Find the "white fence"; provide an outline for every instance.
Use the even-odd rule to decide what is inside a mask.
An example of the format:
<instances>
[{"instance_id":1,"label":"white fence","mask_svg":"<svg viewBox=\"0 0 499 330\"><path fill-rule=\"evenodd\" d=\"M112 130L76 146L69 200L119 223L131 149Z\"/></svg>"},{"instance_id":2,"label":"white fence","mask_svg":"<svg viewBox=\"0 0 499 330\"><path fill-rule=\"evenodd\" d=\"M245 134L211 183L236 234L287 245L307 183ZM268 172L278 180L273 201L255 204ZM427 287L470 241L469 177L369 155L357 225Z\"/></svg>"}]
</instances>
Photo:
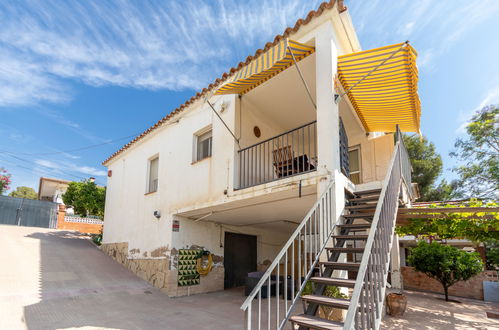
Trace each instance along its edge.
<instances>
[{"instance_id":1,"label":"white fence","mask_svg":"<svg viewBox=\"0 0 499 330\"><path fill-rule=\"evenodd\" d=\"M65 222L80 223L90 224L94 224L103 225L104 223L104 221L99 219L91 218L85 218L73 216L65 216L64 218Z\"/></svg>"}]
</instances>

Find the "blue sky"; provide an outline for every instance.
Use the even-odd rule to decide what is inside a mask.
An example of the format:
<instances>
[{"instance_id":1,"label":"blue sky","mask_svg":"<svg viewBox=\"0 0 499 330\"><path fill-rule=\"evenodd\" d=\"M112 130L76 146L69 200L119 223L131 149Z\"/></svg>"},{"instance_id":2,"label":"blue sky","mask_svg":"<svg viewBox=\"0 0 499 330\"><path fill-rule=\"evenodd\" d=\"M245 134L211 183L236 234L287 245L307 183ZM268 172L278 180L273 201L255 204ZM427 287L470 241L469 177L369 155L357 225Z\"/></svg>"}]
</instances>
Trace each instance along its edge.
<instances>
[{"instance_id":1,"label":"blue sky","mask_svg":"<svg viewBox=\"0 0 499 330\"><path fill-rule=\"evenodd\" d=\"M98 184L106 184L105 169L100 163L127 142L130 136L141 132L254 51L319 5L320 1L287 0L257 1L44 1L0 1L0 167L6 167L12 175L13 186L26 185L37 189L38 177L45 176L76 180L96 176ZM454 165L454 160L448 157L456 137L463 133L463 126L475 110L487 104L499 103L499 23L499 1L491 0L416 1L346 0L363 49L367 49L410 40L419 53L420 83L419 87L422 104L422 132L435 143L447 169ZM76 151L67 151L93 145L102 146ZM452 172L446 170L445 176L452 179Z\"/></svg>"}]
</instances>

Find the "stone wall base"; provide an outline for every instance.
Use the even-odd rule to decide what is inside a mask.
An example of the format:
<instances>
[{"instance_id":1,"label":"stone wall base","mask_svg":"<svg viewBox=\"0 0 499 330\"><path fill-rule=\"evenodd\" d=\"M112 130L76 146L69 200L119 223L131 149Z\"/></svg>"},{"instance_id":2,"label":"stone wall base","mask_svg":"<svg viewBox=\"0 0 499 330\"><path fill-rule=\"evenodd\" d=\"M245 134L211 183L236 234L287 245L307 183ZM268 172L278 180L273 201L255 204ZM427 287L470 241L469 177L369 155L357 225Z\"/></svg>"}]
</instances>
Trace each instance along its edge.
<instances>
[{"instance_id":1,"label":"stone wall base","mask_svg":"<svg viewBox=\"0 0 499 330\"><path fill-rule=\"evenodd\" d=\"M121 243L109 243L100 245L102 251L127 268L139 277L148 282L155 287L172 297L219 291L224 289L224 267L214 267L210 273L205 276L201 276L200 284L186 287L178 287L177 282L178 274L176 269L171 269L171 265L169 257L153 259L132 259L128 258L128 242Z\"/></svg>"}]
</instances>

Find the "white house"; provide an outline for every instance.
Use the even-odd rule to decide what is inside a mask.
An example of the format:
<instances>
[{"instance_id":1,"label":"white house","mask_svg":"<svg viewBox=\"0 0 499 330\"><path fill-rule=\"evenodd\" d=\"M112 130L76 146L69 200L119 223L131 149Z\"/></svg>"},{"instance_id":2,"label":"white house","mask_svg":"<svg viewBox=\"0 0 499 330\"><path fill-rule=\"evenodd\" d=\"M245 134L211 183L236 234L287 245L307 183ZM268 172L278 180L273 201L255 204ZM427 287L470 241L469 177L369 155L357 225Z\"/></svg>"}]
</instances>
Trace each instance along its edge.
<instances>
[{"instance_id":1,"label":"white house","mask_svg":"<svg viewBox=\"0 0 499 330\"><path fill-rule=\"evenodd\" d=\"M303 315L291 318L294 323L306 325L313 322L323 284L352 287L357 283L351 303L322 302L348 311L345 326L350 326L370 313L378 313L371 320L378 323L381 311L353 308L367 302L358 298L366 289L367 278L374 276L378 279L377 289L384 290L398 199L408 202L410 178L404 146L394 140L398 124L402 131L419 132L420 107L417 92L416 53L408 43L399 44L362 52L347 9L342 2L333 0L323 4L237 66L225 74L104 161L108 171L103 250L137 274L171 296L201 293L244 285L249 272L267 271L256 275L261 281L242 307L247 313L248 327L259 314L251 311L252 300L270 288L295 297L308 279L318 282L314 295L303 297L309 308ZM188 255L205 249L212 255L213 266L208 274L200 276ZM284 324L292 312L269 322ZM382 262L378 273L372 273L371 262ZM352 255L364 264L345 265ZM324 279L312 279L319 266ZM358 234L360 229L365 233L353 239L339 236ZM347 276L359 275L357 280L338 280ZM273 298L273 308L279 308L279 299ZM365 245L369 252L361 254Z\"/></svg>"},{"instance_id":2,"label":"white house","mask_svg":"<svg viewBox=\"0 0 499 330\"><path fill-rule=\"evenodd\" d=\"M62 196L66 191L71 181L59 179L43 177L40 177L39 183L38 194L38 200L45 200L58 203L63 204Z\"/></svg>"}]
</instances>

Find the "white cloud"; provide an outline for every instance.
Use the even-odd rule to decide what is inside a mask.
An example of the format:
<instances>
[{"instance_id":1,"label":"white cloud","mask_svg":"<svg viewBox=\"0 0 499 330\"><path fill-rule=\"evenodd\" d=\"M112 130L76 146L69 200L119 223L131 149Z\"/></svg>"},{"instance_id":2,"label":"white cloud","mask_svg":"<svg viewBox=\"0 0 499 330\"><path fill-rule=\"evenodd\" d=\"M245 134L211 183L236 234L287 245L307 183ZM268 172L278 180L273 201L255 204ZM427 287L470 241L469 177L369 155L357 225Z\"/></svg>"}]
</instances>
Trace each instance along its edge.
<instances>
[{"instance_id":1,"label":"white cloud","mask_svg":"<svg viewBox=\"0 0 499 330\"><path fill-rule=\"evenodd\" d=\"M67 176L68 172L74 173L75 172L85 174L80 176L85 178L85 175L94 176L106 176L107 172L103 170L100 170L94 167L77 165L77 164L65 161L54 161L43 159L38 159L34 162L43 168L52 170L56 173L62 174Z\"/></svg>"},{"instance_id":2,"label":"white cloud","mask_svg":"<svg viewBox=\"0 0 499 330\"><path fill-rule=\"evenodd\" d=\"M401 42L407 39L417 46L420 57L417 62L423 69L431 69L433 60L444 54L454 45L460 41L462 37L484 21L497 16L499 12L499 1L493 0L462 0L444 1L422 0L418 1L406 0L389 2L369 1L352 1L348 3L352 17L358 33L368 37L369 43L368 48L382 46L389 42L394 43ZM365 25L369 29L363 29ZM431 55L425 55L428 51Z\"/></svg>"},{"instance_id":3,"label":"white cloud","mask_svg":"<svg viewBox=\"0 0 499 330\"><path fill-rule=\"evenodd\" d=\"M178 90L188 88L199 89L207 85L239 60L244 60L249 48L261 47L275 35L319 5L320 1L299 1L269 0L256 2L212 1L153 2L141 1L102 2L104 1L34 1L27 4L7 1L0 3L0 86L0 106L27 105L43 102L65 102L71 99L71 91L64 79L77 80L93 86L114 85L137 88Z\"/></svg>"},{"instance_id":4,"label":"white cloud","mask_svg":"<svg viewBox=\"0 0 499 330\"><path fill-rule=\"evenodd\" d=\"M481 109L486 106L495 103L499 103L499 84L489 90L484 98L478 107L480 109Z\"/></svg>"},{"instance_id":5,"label":"white cloud","mask_svg":"<svg viewBox=\"0 0 499 330\"><path fill-rule=\"evenodd\" d=\"M458 134L463 134L466 132L466 128L472 116L478 111L484 108L485 106L493 104L499 104L499 85L496 85L488 90L485 96L475 110L468 112L459 112L458 119L459 125L455 132Z\"/></svg>"}]
</instances>

